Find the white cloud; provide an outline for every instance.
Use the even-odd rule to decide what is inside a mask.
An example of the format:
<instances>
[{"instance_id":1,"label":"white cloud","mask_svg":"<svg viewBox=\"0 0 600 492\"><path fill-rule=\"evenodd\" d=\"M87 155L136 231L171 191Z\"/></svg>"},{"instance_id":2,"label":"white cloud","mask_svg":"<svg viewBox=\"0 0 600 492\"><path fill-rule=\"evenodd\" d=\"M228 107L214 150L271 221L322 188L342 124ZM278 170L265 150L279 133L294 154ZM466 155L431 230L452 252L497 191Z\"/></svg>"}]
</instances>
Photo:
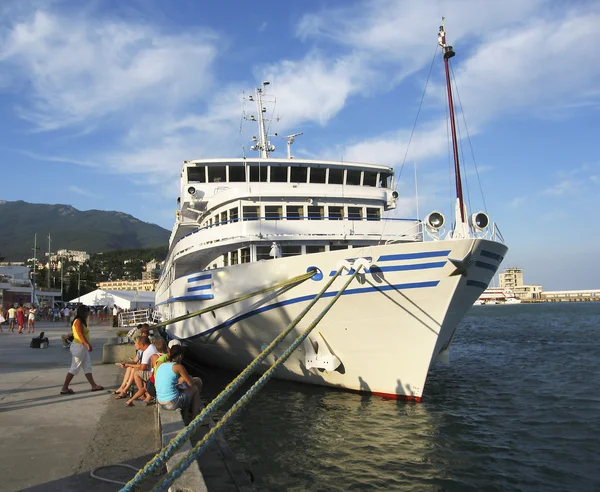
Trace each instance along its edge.
<instances>
[{"instance_id":1,"label":"white cloud","mask_svg":"<svg viewBox=\"0 0 600 492\"><path fill-rule=\"evenodd\" d=\"M134 114L139 107L172 107L199 96L211 85L212 79L210 69L216 54L216 36L208 30L194 32L194 37L186 34L170 35L161 33L147 26L93 17L60 15L38 10L23 20L18 21L1 33L0 70L5 78L9 72L14 84L23 84L31 89L31 97L19 110L19 114L32 122L41 130L50 130L89 121L112 113Z\"/></svg>"},{"instance_id":2,"label":"white cloud","mask_svg":"<svg viewBox=\"0 0 600 492\"><path fill-rule=\"evenodd\" d=\"M80 195L90 198L99 198L99 195L93 193L88 190L82 188L75 185L69 185L68 187L68 191Z\"/></svg>"}]
</instances>

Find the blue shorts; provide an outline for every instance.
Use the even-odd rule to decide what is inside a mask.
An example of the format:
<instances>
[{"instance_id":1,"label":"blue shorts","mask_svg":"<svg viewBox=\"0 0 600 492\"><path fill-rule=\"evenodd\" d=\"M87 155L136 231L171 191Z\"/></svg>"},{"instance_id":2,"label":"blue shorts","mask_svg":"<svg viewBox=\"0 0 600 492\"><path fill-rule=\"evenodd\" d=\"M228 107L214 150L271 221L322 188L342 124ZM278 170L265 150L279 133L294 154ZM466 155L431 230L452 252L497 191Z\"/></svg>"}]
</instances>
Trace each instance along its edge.
<instances>
[{"instance_id":1,"label":"blue shorts","mask_svg":"<svg viewBox=\"0 0 600 492\"><path fill-rule=\"evenodd\" d=\"M190 405L191 401L191 397L188 393L180 392L178 396L170 402L166 403L159 403L163 409L168 410L185 409Z\"/></svg>"}]
</instances>

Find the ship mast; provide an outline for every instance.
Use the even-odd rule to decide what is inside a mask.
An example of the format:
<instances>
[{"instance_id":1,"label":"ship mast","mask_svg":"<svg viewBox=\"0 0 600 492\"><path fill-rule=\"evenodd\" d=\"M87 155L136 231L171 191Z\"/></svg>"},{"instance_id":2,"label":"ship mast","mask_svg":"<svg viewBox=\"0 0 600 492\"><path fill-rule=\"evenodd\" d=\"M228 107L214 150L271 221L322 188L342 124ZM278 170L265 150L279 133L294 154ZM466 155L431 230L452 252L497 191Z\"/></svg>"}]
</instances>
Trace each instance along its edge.
<instances>
[{"instance_id":1,"label":"ship mast","mask_svg":"<svg viewBox=\"0 0 600 492\"><path fill-rule=\"evenodd\" d=\"M263 105L263 97L265 93L266 86L267 86L271 83L265 80L262 84L262 88L257 88L255 92L255 98L249 96L248 100L256 102L257 110L258 114L256 119L253 115L249 119L258 123L259 131L259 136L257 140L254 136L253 140L257 143L251 147L251 150L257 150L260 154L261 158L269 158L269 153L275 150L275 146L273 145L267 140L268 136L266 130L264 113L266 112L266 108Z\"/></svg>"},{"instance_id":2,"label":"ship mast","mask_svg":"<svg viewBox=\"0 0 600 492\"><path fill-rule=\"evenodd\" d=\"M456 216L456 228L458 229L458 223L460 219L462 225L461 229L466 229L465 211L460 170L458 148L454 111L449 65L449 59L456 55L452 47L446 44L446 35L443 23L439 29L438 42L442 48L445 70L449 109L454 160L455 176L456 192L458 204L458 210Z\"/></svg>"}]
</instances>

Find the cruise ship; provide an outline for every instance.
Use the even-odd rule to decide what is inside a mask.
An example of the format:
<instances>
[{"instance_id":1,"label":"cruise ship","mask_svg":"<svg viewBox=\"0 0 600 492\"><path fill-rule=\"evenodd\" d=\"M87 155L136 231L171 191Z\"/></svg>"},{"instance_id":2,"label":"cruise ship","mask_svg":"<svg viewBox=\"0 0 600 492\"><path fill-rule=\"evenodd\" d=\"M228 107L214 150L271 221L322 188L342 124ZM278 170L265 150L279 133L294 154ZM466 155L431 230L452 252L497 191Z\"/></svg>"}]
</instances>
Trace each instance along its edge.
<instances>
[{"instance_id":1,"label":"cruise ship","mask_svg":"<svg viewBox=\"0 0 600 492\"><path fill-rule=\"evenodd\" d=\"M508 250L497 229L484 211L468 214L463 198L452 101L450 96L450 112L455 160L457 199L451 225L440 211L432 210L424 219L391 217L399 198L393 168L380 164L293 158L290 149L297 134L288 136L288 157L276 158L266 130L264 101L269 83L265 81L249 99L256 103L257 115L249 117L259 127L254 142L255 157L187 160L183 163L176 219L170 239L168 255L156 291L156 314L161 321L174 320L166 327L167 337L181 340L197 359L211 365L236 370L244 368L294 320L340 270L331 286L275 352L258 369L264 373L342 289L339 299L275 375L279 378L417 401L421 400L428 372L435 359L446 357L459 322L490 282ZM441 27L439 37L450 92L448 61L454 54ZM176 319L210 306L220 307L196 317ZM286 281L308 272L313 276L290 286ZM243 296L241 301L220 308L223 302ZM346 289L342 287L355 274Z\"/></svg>"}]
</instances>

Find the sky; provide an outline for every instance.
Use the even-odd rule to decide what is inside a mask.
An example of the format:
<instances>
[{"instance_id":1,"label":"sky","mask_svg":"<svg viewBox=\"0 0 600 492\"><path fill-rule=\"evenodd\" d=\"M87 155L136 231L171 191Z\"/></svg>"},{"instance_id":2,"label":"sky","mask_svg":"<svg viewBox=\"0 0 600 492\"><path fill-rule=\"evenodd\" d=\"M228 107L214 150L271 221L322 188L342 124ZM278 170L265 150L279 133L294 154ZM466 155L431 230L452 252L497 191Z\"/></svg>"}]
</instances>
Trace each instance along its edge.
<instances>
[{"instance_id":1,"label":"sky","mask_svg":"<svg viewBox=\"0 0 600 492\"><path fill-rule=\"evenodd\" d=\"M295 157L368 162L396 167L401 205L394 215L412 217L439 210L450 216L453 197L443 65L436 38L443 15L448 39L457 54L452 60L463 175L469 213L485 209L510 248L503 265L522 267L526 284L542 285L545 290L600 288L600 229L594 222L600 207L600 69L597 28L600 23L600 1L507 0L500 2L458 0L420 2L397 0L285 2L266 0L254 4L239 1L203 2L192 0L69 1L3 0L0 6L0 166L3 175L0 199L45 203L67 203L78 209L118 210L170 229L174 220L182 160L250 155L250 139L257 131L242 120L243 111L254 113L242 100L266 79L277 104L269 107L272 131L281 135L303 132L292 147ZM275 156L285 156L285 140L274 136Z\"/></svg>"}]
</instances>

